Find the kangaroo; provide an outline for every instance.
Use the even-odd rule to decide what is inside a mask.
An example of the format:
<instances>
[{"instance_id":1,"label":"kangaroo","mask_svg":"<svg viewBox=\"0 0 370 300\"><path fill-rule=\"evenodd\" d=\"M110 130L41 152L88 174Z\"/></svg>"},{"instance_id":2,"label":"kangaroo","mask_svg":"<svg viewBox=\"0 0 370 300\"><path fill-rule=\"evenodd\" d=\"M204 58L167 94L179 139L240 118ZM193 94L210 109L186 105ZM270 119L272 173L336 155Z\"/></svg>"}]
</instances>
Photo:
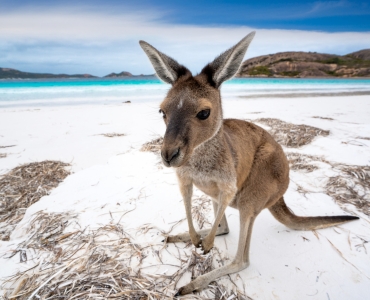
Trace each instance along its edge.
<instances>
[{"instance_id":1,"label":"kangaroo","mask_svg":"<svg viewBox=\"0 0 370 300\"><path fill-rule=\"evenodd\" d=\"M282 148L266 130L252 123L235 119L223 119L220 87L223 82L233 77L238 71L247 49L255 34L252 32L231 48L220 55L212 62L206 65L196 77L185 67L144 41L139 42L161 80L172 85L160 107L160 112L166 125L166 129L161 150L161 156L164 166L176 168L180 191L183 198L190 232L168 237L167 242L192 242L195 247L201 247L204 253L208 253L214 245L215 236L229 233L229 229L224 210L229 206L239 210L240 220L240 230L237 252L231 264L216 269L197 278L179 289L175 297L206 288L209 283L222 276L241 271L249 266L249 250L253 224L257 216L264 208L268 208L274 217L289 228L297 230L312 230L341 224L359 218L352 216L333 216L303 217L295 215L286 205L283 196L289 186L289 164ZM215 220L212 229L196 231L192 222L191 207L193 185L212 198Z\"/></svg>"}]
</instances>

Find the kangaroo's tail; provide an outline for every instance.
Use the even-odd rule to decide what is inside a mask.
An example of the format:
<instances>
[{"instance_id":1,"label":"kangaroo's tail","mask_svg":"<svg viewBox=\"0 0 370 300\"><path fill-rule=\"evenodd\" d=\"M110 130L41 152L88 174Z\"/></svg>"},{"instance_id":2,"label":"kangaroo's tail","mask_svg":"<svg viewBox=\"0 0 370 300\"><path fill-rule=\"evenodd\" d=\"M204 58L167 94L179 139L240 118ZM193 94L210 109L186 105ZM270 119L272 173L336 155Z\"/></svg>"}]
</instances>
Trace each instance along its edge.
<instances>
[{"instance_id":1,"label":"kangaroo's tail","mask_svg":"<svg viewBox=\"0 0 370 300\"><path fill-rule=\"evenodd\" d=\"M358 217L352 216L329 216L307 217L297 216L287 207L282 196L273 206L269 208L270 211L275 218L282 223L288 227L292 229L299 230L310 230L324 228L344 223L350 221L359 219Z\"/></svg>"}]
</instances>

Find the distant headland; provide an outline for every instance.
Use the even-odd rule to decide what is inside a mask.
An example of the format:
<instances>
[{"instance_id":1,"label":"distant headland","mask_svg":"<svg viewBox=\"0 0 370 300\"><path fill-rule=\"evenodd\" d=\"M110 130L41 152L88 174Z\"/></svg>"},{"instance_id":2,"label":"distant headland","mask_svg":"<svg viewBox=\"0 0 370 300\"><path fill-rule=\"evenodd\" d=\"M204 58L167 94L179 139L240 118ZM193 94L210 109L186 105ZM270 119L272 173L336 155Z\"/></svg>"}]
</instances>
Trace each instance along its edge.
<instances>
[{"instance_id":1,"label":"distant headland","mask_svg":"<svg viewBox=\"0 0 370 300\"><path fill-rule=\"evenodd\" d=\"M359 50L342 56L338 55L312 52L283 52L255 57L244 61L236 77L247 77L300 78L363 78L370 77L370 49ZM100 77L89 74L61 74L39 73L24 72L14 69L0 67L0 79L55 79L84 78L120 78L151 77L155 74L145 75L134 75L126 70L119 73L111 73L105 76Z\"/></svg>"},{"instance_id":2,"label":"distant headland","mask_svg":"<svg viewBox=\"0 0 370 300\"><path fill-rule=\"evenodd\" d=\"M286 77L307 78L331 78L335 77L339 78L370 77L370 49L365 49L342 56L330 54L325 54L313 52L284 52L273 54L260 56L249 59L243 62L239 72L238 77L273 77L282 78Z\"/></svg>"},{"instance_id":3,"label":"distant headland","mask_svg":"<svg viewBox=\"0 0 370 300\"><path fill-rule=\"evenodd\" d=\"M59 79L66 78L97 78L97 76L95 76L88 74L75 74L71 75L65 74L57 74L43 73L39 73L23 72L15 69L9 68L1 68L0 66L0 79L50 79L61 78Z\"/></svg>"},{"instance_id":4,"label":"distant headland","mask_svg":"<svg viewBox=\"0 0 370 300\"><path fill-rule=\"evenodd\" d=\"M119 73L111 73L107 75L102 77L96 76L89 74L71 74L73 75L65 74L38 73L25 72L10 68L0 68L0 79L71 79L75 78L79 79L88 78L116 78L147 77L151 77L155 74L145 75L133 75L129 72L124 71Z\"/></svg>"}]
</instances>

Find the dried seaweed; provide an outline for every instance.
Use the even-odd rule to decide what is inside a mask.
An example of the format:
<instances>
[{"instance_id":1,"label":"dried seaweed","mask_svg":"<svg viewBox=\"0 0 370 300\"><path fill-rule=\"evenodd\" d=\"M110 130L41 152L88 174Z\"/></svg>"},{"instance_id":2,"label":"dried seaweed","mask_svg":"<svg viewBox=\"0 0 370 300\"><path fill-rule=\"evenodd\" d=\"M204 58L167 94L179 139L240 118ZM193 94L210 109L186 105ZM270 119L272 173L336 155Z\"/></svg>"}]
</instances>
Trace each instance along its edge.
<instances>
[{"instance_id":1,"label":"dried seaweed","mask_svg":"<svg viewBox=\"0 0 370 300\"><path fill-rule=\"evenodd\" d=\"M0 229L0 240L8 240L10 235L17 223L19 223L23 216L27 208L44 196L49 194L49 191L54 188L71 173L65 168L70 165L59 161L41 161L18 166L5 175L0 176L0 222L2 222Z\"/></svg>"},{"instance_id":2,"label":"dried seaweed","mask_svg":"<svg viewBox=\"0 0 370 300\"><path fill-rule=\"evenodd\" d=\"M348 211L347 204L352 204L361 212L370 217L370 166L354 166L336 163L331 165L340 173L336 176L330 177L326 185L326 190L328 195L335 199L335 200L343 209Z\"/></svg>"},{"instance_id":3,"label":"dried seaweed","mask_svg":"<svg viewBox=\"0 0 370 300\"><path fill-rule=\"evenodd\" d=\"M308 155L294 152L287 152L286 155L288 159L291 171L292 170L299 170L307 172L311 172L318 169L318 165L315 165L315 162L320 161L327 162L324 158L317 156Z\"/></svg>"},{"instance_id":4,"label":"dried seaweed","mask_svg":"<svg viewBox=\"0 0 370 300\"><path fill-rule=\"evenodd\" d=\"M158 154L160 153L161 147L163 143L163 138L161 137L154 139L149 142L146 143L141 147L141 151L146 152L152 152Z\"/></svg>"},{"instance_id":5,"label":"dried seaweed","mask_svg":"<svg viewBox=\"0 0 370 300\"><path fill-rule=\"evenodd\" d=\"M100 134L100 135L111 138L114 137L118 137L125 136L125 134L121 133L103 133L105 134Z\"/></svg>"},{"instance_id":6,"label":"dried seaweed","mask_svg":"<svg viewBox=\"0 0 370 300\"><path fill-rule=\"evenodd\" d=\"M309 191L301 186L302 185L296 184L297 186L297 191L298 193L303 194L303 195L306 199L306 194L310 192Z\"/></svg>"},{"instance_id":7,"label":"dried seaweed","mask_svg":"<svg viewBox=\"0 0 370 300\"><path fill-rule=\"evenodd\" d=\"M2 148L8 148L17 146L15 145L8 145L6 146L0 146L0 150Z\"/></svg>"},{"instance_id":8,"label":"dried seaweed","mask_svg":"<svg viewBox=\"0 0 370 300\"><path fill-rule=\"evenodd\" d=\"M360 136L356 137L357 139L370 140L370 137L361 137Z\"/></svg>"},{"instance_id":9,"label":"dried seaweed","mask_svg":"<svg viewBox=\"0 0 370 300\"><path fill-rule=\"evenodd\" d=\"M52 213L38 212L27 226L28 238L15 249L10 257L19 253L20 262L24 261L33 254L34 267L10 276L2 285L4 299L49 299L143 299L173 299L177 284L184 275L190 273L193 278L212 270L215 260L220 264L224 264L224 259L216 247L208 255L202 255L194 251L187 255L188 250L184 249L178 258L179 263L177 271L170 275L162 274L153 274L143 271L147 268L142 266L150 248L159 258L166 245L144 247L134 243L120 224L111 224L95 229L74 230L78 227L76 216L69 213ZM184 297L188 299L248 299L245 295L234 286L227 288L217 281L210 284L209 289Z\"/></svg>"},{"instance_id":10,"label":"dried seaweed","mask_svg":"<svg viewBox=\"0 0 370 300\"><path fill-rule=\"evenodd\" d=\"M281 120L272 118L261 118L253 121L255 122L264 124L270 127L269 133L274 137L277 142L284 146L291 148L297 148L311 143L313 139L317 136L328 136L330 132L322 129L302 124L298 125L290 123L285 122Z\"/></svg>"},{"instance_id":11,"label":"dried seaweed","mask_svg":"<svg viewBox=\"0 0 370 300\"><path fill-rule=\"evenodd\" d=\"M322 119L326 120L330 120L331 121L335 119L328 117L314 116L312 118Z\"/></svg>"},{"instance_id":12,"label":"dried seaweed","mask_svg":"<svg viewBox=\"0 0 370 300\"><path fill-rule=\"evenodd\" d=\"M206 224L210 226L212 225L210 221L208 220L207 215L211 211L212 201L209 197L203 195L199 197L195 197L192 201L192 216L193 218L198 224L199 229L202 229L204 226Z\"/></svg>"},{"instance_id":13,"label":"dried seaweed","mask_svg":"<svg viewBox=\"0 0 370 300\"><path fill-rule=\"evenodd\" d=\"M347 204L352 204L358 210L366 215L370 216L370 166L362 166L342 164L342 163L331 162L320 156L315 156L296 153L292 152L288 152L287 157L289 161L291 170L299 170L307 172L311 172L318 169L317 162L322 162L327 164L338 174L329 178L325 186L325 192L337 202L340 207L346 211L351 212ZM297 184L297 191L305 195L310 192Z\"/></svg>"}]
</instances>

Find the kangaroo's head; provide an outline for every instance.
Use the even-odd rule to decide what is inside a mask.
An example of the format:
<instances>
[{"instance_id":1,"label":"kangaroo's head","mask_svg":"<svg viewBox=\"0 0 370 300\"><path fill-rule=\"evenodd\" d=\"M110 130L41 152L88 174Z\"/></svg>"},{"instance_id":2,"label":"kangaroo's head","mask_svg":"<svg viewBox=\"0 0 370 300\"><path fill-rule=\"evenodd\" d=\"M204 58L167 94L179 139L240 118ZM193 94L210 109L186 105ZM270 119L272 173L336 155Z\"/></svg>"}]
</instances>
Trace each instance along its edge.
<instances>
[{"instance_id":1,"label":"kangaroo's head","mask_svg":"<svg viewBox=\"0 0 370 300\"><path fill-rule=\"evenodd\" d=\"M223 118L220 91L220 87L223 82L231 78L237 73L247 49L256 32L252 32L244 38L237 44L217 57L215 60L204 67L200 74L193 76L189 70L171 58L144 41L140 41L141 46L149 58L155 70L158 77L165 82L173 85L166 97L160 106L160 113L162 113L164 121L167 127L164 137L161 153L162 159L164 164L169 167L179 167L188 161L195 148L215 136L221 127Z\"/></svg>"}]
</instances>

